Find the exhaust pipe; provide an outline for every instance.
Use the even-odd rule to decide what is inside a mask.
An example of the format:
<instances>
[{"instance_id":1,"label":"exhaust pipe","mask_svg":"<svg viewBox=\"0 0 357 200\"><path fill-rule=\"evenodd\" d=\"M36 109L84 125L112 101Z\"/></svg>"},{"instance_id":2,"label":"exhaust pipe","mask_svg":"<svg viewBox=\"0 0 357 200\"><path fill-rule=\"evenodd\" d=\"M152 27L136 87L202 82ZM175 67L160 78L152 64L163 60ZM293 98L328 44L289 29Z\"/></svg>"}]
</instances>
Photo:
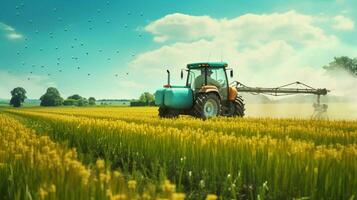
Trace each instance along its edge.
<instances>
[{"instance_id":1,"label":"exhaust pipe","mask_svg":"<svg viewBox=\"0 0 357 200\"><path fill-rule=\"evenodd\" d=\"M170 88L171 87L170 82L170 72L171 71L167 70L168 78L167 84L163 86L166 88Z\"/></svg>"}]
</instances>

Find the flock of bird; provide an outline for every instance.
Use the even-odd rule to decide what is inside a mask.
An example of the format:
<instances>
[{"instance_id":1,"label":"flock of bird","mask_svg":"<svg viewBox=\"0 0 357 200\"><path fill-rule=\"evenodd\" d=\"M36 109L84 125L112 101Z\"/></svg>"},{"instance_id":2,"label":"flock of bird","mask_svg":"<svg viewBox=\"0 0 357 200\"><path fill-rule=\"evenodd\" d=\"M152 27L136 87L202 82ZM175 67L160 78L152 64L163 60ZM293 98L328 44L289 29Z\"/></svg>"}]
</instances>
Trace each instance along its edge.
<instances>
[{"instance_id":1,"label":"flock of bird","mask_svg":"<svg viewBox=\"0 0 357 200\"><path fill-rule=\"evenodd\" d=\"M73 42L77 45L73 44L69 45L70 50L74 50L79 47L81 49L78 51L82 51L85 53L82 53L83 59L78 56L72 56L71 61L75 63L73 69L85 71L85 67L82 68L78 62L81 59L85 60L91 53L86 49L86 45L84 42L80 42L80 38L76 37L73 37ZM55 68L51 68L51 72L56 71L61 74L64 70L62 61L70 58L65 58L58 56L53 55L49 55L53 51L47 51L43 48L38 48L39 52L43 53L45 57L49 57L53 56L58 58L54 62ZM38 68L42 70L47 76L51 76L49 65L29 64L33 69L29 72L29 76L35 74L35 70ZM20 50L16 52L16 56L18 56L18 60L21 60L22 53L26 50L31 51L31 52L37 49L31 46L27 43L31 40L25 36L24 41L23 51ZM44 33L37 29L34 29L35 36L36 35L44 36L40 34L48 34L49 39L56 39L56 33L52 32ZM21 3L15 7L16 11L16 16L21 18L21 11L26 8L24 3ZM88 30L91 31L95 29L94 23L93 22L97 19L93 18L87 19L88 26ZM124 74L116 73L113 76L117 78L121 76L128 76L129 72L122 73ZM89 77L94 75L93 74L88 71L82 73ZM56 18L58 22L64 22L63 17L60 16ZM71 30L64 26L63 31L70 34ZM60 9L54 8L52 10L53 13L58 14L59 10ZM33 25L36 23L30 18L27 22ZM60 48L59 46L54 46L53 48L57 53ZM98 53L104 56L103 49L98 49ZM110 24L112 20L108 19L102 23ZM20 63L23 67L29 65L24 61ZM109 62L113 59L111 57L107 57L105 61ZM119 49L114 52L107 52L110 53L118 54L120 53ZM102 9L98 9L95 11L99 14L102 13ZM127 17L133 15L129 10L127 13ZM135 15L142 17L145 15L141 12L141 13ZM106 0L106 6L110 6L110 2ZM128 29L128 24L124 24L124 29ZM135 53L133 53L129 56L135 57ZM139 34L138 37L142 39L142 34ZM31 80L30 76L26 79ZM68 43L72 43L69 40ZM94 51L91 49L92 53ZM48 70L46 74L46 69Z\"/></svg>"}]
</instances>

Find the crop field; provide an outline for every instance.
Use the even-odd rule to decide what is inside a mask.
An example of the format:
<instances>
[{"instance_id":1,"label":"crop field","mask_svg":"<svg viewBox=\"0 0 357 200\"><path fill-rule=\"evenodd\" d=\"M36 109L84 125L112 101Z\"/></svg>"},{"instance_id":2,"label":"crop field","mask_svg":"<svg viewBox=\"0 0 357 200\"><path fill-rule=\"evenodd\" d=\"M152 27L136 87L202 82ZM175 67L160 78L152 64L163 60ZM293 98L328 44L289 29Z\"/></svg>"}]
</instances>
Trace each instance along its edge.
<instances>
[{"instance_id":1,"label":"crop field","mask_svg":"<svg viewBox=\"0 0 357 200\"><path fill-rule=\"evenodd\" d=\"M357 199L357 121L349 120L326 120L255 118L228 118L220 117L204 121L186 116L175 119L161 119L157 117L157 108L94 107L90 108L40 108L36 107L19 109L4 108L0 110L0 134L2 141L0 145L0 199L183 199Z\"/></svg>"}]
</instances>

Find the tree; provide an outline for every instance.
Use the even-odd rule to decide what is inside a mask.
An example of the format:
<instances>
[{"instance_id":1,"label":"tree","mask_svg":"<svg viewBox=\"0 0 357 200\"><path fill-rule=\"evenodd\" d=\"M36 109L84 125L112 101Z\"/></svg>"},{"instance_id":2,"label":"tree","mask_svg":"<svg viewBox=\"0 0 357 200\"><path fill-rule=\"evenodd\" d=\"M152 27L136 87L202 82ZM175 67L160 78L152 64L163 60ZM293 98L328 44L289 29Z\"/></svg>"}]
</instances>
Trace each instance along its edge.
<instances>
[{"instance_id":1,"label":"tree","mask_svg":"<svg viewBox=\"0 0 357 200\"><path fill-rule=\"evenodd\" d=\"M84 97L79 96L81 95L75 94L70 96L66 99L70 99L79 100L83 98Z\"/></svg>"},{"instance_id":2,"label":"tree","mask_svg":"<svg viewBox=\"0 0 357 200\"><path fill-rule=\"evenodd\" d=\"M78 100L77 101L77 106L87 106L88 104L88 100L86 98L82 98Z\"/></svg>"},{"instance_id":3,"label":"tree","mask_svg":"<svg viewBox=\"0 0 357 200\"><path fill-rule=\"evenodd\" d=\"M77 100L71 99L67 99L63 101L63 105L66 106L72 106L77 105Z\"/></svg>"},{"instance_id":4,"label":"tree","mask_svg":"<svg viewBox=\"0 0 357 200\"><path fill-rule=\"evenodd\" d=\"M49 87L44 95L40 97L41 102L40 106L58 106L62 105L63 99L60 95L59 91L55 88L53 87Z\"/></svg>"},{"instance_id":5,"label":"tree","mask_svg":"<svg viewBox=\"0 0 357 200\"><path fill-rule=\"evenodd\" d=\"M335 57L333 62L329 63L329 65L322 67L328 71L332 72L345 71L352 74L352 75L357 76L357 58L352 59L346 56L341 56L343 57Z\"/></svg>"},{"instance_id":6,"label":"tree","mask_svg":"<svg viewBox=\"0 0 357 200\"><path fill-rule=\"evenodd\" d=\"M141 95L139 99L140 102L146 103L146 105L148 105L154 101L155 101L154 95L149 93L150 92L145 92L142 94Z\"/></svg>"},{"instance_id":7,"label":"tree","mask_svg":"<svg viewBox=\"0 0 357 200\"><path fill-rule=\"evenodd\" d=\"M88 101L89 103L89 105L95 105L96 103L96 99L93 97L89 97Z\"/></svg>"},{"instance_id":8,"label":"tree","mask_svg":"<svg viewBox=\"0 0 357 200\"><path fill-rule=\"evenodd\" d=\"M21 87L16 87L18 88L14 88L11 92L12 97L10 101L10 105L12 105L14 107L20 107L21 105L27 97L26 96L26 91L25 89Z\"/></svg>"}]
</instances>

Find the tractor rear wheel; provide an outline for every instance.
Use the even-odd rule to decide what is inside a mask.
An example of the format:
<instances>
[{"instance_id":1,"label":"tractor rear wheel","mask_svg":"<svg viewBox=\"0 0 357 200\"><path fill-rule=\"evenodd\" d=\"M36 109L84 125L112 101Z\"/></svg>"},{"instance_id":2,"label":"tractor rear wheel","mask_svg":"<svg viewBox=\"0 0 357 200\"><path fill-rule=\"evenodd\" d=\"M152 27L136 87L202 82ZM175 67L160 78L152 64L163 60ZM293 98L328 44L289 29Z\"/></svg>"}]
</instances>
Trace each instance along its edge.
<instances>
[{"instance_id":1,"label":"tractor rear wheel","mask_svg":"<svg viewBox=\"0 0 357 200\"><path fill-rule=\"evenodd\" d=\"M237 96L235 100L232 103L230 114L230 116L235 117L242 117L246 114L244 113L245 111L245 105L242 97L241 96Z\"/></svg>"},{"instance_id":2,"label":"tractor rear wheel","mask_svg":"<svg viewBox=\"0 0 357 200\"><path fill-rule=\"evenodd\" d=\"M180 115L179 114L177 111L169 109L170 108L160 107L159 108L159 117L162 118L176 118Z\"/></svg>"},{"instance_id":3,"label":"tractor rear wheel","mask_svg":"<svg viewBox=\"0 0 357 200\"><path fill-rule=\"evenodd\" d=\"M221 115L221 104L220 99L216 94L212 93L201 93L197 95L194 105L193 109L193 113L196 118L197 117L204 119L215 117Z\"/></svg>"}]
</instances>

